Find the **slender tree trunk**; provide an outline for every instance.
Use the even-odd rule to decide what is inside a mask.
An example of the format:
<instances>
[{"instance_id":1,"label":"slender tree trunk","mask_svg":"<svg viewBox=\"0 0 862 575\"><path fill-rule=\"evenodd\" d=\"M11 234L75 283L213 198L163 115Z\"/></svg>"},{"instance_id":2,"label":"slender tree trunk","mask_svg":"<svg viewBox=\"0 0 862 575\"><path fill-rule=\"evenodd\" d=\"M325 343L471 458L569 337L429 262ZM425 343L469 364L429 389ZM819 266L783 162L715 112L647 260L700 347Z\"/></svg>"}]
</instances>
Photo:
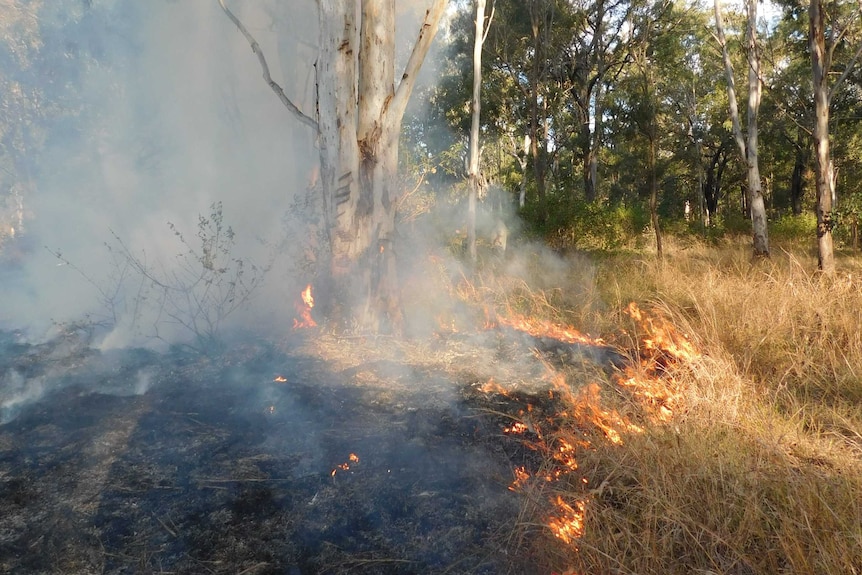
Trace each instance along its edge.
<instances>
[{"instance_id":1,"label":"slender tree trunk","mask_svg":"<svg viewBox=\"0 0 862 575\"><path fill-rule=\"evenodd\" d=\"M261 65L265 81L296 118L316 131L320 147L321 182L325 218L330 246L330 279L331 311L342 327L353 324L371 331L400 330L402 318L395 260L395 210L397 195L398 143L402 119L417 76L447 5L447 0L431 0L399 85L395 86L395 0L363 0L359 3L336 0L318 0L320 24L320 56L317 63L317 120L303 113L271 77L263 52L250 33L227 7L224 0L219 0L220 6L248 40Z\"/></svg>"},{"instance_id":2,"label":"slender tree trunk","mask_svg":"<svg viewBox=\"0 0 862 575\"><path fill-rule=\"evenodd\" d=\"M361 244L362 231L355 216L359 212L368 210L367 206L360 211L359 158L356 128L357 124L357 110L356 105L359 40L357 11L347 3L336 0L320 0L319 7L320 30L320 50L317 93L319 122L320 170L324 202L324 213L330 248L329 280L321 288L330 292L322 294L323 311L339 322L347 320L356 298L349 281L352 276L354 263L367 248L367 237Z\"/></svg>"},{"instance_id":3,"label":"slender tree trunk","mask_svg":"<svg viewBox=\"0 0 862 575\"><path fill-rule=\"evenodd\" d=\"M654 230L656 241L657 257L660 261L663 257L662 235L660 228L657 208L658 206L658 188L656 158L656 145L657 131L655 128L655 118L653 118L649 129L651 132L648 138L648 166L649 190L650 196L649 203L651 219Z\"/></svg>"},{"instance_id":4,"label":"slender tree trunk","mask_svg":"<svg viewBox=\"0 0 862 575\"><path fill-rule=\"evenodd\" d=\"M545 196L545 180L544 151L542 147L546 145L545 134L540 138L540 125L541 121L538 94L540 81L542 51L541 36L541 28L540 1L530 0L531 27L533 39L533 63L531 72L529 101L530 111L530 153L533 163L533 169L536 182L540 219L543 223L547 218L547 206Z\"/></svg>"},{"instance_id":5,"label":"slender tree trunk","mask_svg":"<svg viewBox=\"0 0 862 575\"><path fill-rule=\"evenodd\" d=\"M758 0L747 0L748 24L747 28L749 93L748 100L748 140L747 145L748 189L749 205L753 231L754 252L756 256L769 257L769 251L767 219L761 179L759 170L758 147L759 132L758 127L758 115L761 99L762 86L760 80L760 61L756 39L757 7Z\"/></svg>"},{"instance_id":6,"label":"slender tree trunk","mask_svg":"<svg viewBox=\"0 0 862 575\"><path fill-rule=\"evenodd\" d=\"M821 0L811 0L809 8L810 25L809 30L809 39L812 64L815 117L813 134L815 161L815 175L817 202L817 211L818 262L820 271L828 275L834 274L835 266L832 231L833 221L834 170L831 158L829 136L829 103L828 72L831 67L831 55L826 46L825 37L825 16Z\"/></svg>"},{"instance_id":7,"label":"slender tree trunk","mask_svg":"<svg viewBox=\"0 0 862 575\"><path fill-rule=\"evenodd\" d=\"M484 38L485 0L476 0L475 33L473 52L473 81L472 104L472 117L469 148L470 154L468 174L469 182L468 215L468 249L471 262L475 265L477 259L476 236L476 207L480 184L479 168L480 154L479 132L480 128L482 71L481 66L482 47Z\"/></svg>"},{"instance_id":8,"label":"slender tree trunk","mask_svg":"<svg viewBox=\"0 0 862 575\"><path fill-rule=\"evenodd\" d=\"M589 158L589 168L591 192L593 201L599 198L598 161L602 143L603 121L603 90L601 82L597 82L594 94L594 109L593 130Z\"/></svg>"},{"instance_id":9,"label":"slender tree trunk","mask_svg":"<svg viewBox=\"0 0 862 575\"><path fill-rule=\"evenodd\" d=\"M799 130L795 146L795 153L794 166L791 178L790 195L791 210L794 215L799 215L803 212L803 207L802 203L804 195L804 173L809 160L809 153L808 140L802 130Z\"/></svg>"},{"instance_id":10,"label":"slender tree trunk","mask_svg":"<svg viewBox=\"0 0 862 575\"><path fill-rule=\"evenodd\" d=\"M761 95L761 85L759 79L759 56L756 49L756 0L746 0L748 15L748 23L746 37L748 47L749 81L748 116L748 136L747 143L742 131L737 103L732 65L725 38L721 10L721 0L714 0L714 6L717 36L722 52L726 76L729 107L734 137L741 157L745 164L747 175L747 186L746 201L742 203L747 207L746 215L752 219L753 247L755 256L769 256L767 222L759 171L757 146L758 142L757 119Z\"/></svg>"}]
</instances>

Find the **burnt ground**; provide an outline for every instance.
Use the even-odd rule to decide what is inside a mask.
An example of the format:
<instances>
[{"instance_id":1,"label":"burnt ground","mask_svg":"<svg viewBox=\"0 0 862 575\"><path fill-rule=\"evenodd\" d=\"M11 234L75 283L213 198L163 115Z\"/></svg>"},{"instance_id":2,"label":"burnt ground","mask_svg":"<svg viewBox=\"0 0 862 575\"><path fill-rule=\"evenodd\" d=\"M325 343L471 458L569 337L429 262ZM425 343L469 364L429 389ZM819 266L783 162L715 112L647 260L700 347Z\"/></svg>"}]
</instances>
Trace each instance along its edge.
<instances>
[{"instance_id":1,"label":"burnt ground","mask_svg":"<svg viewBox=\"0 0 862 575\"><path fill-rule=\"evenodd\" d=\"M509 490L513 468L536 455L500 431L509 422L503 399L478 392L490 365L530 351L516 343L494 350L472 342L441 340L406 345L390 340L339 340L316 336L279 343L243 342L216 358L135 350L100 353L87 347L85 335L70 332L42 345L21 344L13 333L0 333L0 395L3 407L0 429L0 572L17 574L220 573L246 574L375 573L534 573L515 530L522 507L521 496Z\"/></svg>"}]
</instances>

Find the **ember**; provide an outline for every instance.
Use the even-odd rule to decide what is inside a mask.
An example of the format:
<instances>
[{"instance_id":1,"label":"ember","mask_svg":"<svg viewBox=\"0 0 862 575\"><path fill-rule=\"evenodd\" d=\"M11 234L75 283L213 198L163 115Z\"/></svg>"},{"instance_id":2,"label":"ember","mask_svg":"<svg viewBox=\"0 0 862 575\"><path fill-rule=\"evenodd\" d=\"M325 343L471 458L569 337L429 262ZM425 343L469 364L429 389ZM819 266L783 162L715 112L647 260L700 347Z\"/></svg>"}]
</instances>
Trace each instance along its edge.
<instances>
[{"instance_id":1,"label":"ember","mask_svg":"<svg viewBox=\"0 0 862 575\"><path fill-rule=\"evenodd\" d=\"M359 458L356 454L352 453L348 456L348 461L341 464L332 469L330 474L333 478L339 470L346 471L350 469L352 464L356 464L359 463Z\"/></svg>"}]
</instances>

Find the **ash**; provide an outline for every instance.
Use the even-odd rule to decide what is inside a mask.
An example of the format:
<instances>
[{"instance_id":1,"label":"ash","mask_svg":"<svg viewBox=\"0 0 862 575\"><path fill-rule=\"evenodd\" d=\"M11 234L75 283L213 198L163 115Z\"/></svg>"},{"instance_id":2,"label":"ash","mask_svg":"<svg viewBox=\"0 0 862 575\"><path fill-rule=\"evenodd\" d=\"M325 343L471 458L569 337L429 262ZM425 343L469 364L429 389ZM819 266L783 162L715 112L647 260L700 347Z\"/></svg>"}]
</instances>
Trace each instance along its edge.
<instances>
[{"instance_id":1,"label":"ash","mask_svg":"<svg viewBox=\"0 0 862 575\"><path fill-rule=\"evenodd\" d=\"M315 336L297 337L278 343L241 341L217 358L134 350L100 353L67 334L46 345L21 344L13 334L0 333L0 399L3 404L0 452L0 573L185 573L300 574L323 573L532 573L529 557L518 557L523 544L514 534L522 504L509 488L513 468L528 456L522 446L501 434L500 405L489 406L475 388L488 374L481 371L487 348L453 349L453 342L344 341Z\"/></svg>"}]
</instances>

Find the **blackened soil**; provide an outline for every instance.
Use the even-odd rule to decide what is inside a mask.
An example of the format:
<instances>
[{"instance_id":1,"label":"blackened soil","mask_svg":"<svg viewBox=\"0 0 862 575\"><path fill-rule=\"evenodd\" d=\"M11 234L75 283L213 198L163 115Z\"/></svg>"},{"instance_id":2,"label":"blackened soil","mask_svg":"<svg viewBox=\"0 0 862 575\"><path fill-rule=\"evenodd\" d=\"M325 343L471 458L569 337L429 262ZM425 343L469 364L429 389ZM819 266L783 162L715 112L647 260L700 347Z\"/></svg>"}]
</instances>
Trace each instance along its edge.
<instances>
[{"instance_id":1,"label":"blackened soil","mask_svg":"<svg viewBox=\"0 0 862 575\"><path fill-rule=\"evenodd\" d=\"M519 496L508 490L518 450L500 431L500 419L463 388L472 382L453 382L442 372L410 366L408 362L359 362L349 369L332 370L316 358L276 351L265 344L247 344L214 359L129 351L110 356L79 348L68 349L60 363L28 345L5 345L1 374L20 397L36 382L45 394L35 402L25 403L0 428L0 572L13 574L226 573L238 574L389 573L530 573L529 566L514 561L511 533L518 520Z\"/></svg>"}]
</instances>

